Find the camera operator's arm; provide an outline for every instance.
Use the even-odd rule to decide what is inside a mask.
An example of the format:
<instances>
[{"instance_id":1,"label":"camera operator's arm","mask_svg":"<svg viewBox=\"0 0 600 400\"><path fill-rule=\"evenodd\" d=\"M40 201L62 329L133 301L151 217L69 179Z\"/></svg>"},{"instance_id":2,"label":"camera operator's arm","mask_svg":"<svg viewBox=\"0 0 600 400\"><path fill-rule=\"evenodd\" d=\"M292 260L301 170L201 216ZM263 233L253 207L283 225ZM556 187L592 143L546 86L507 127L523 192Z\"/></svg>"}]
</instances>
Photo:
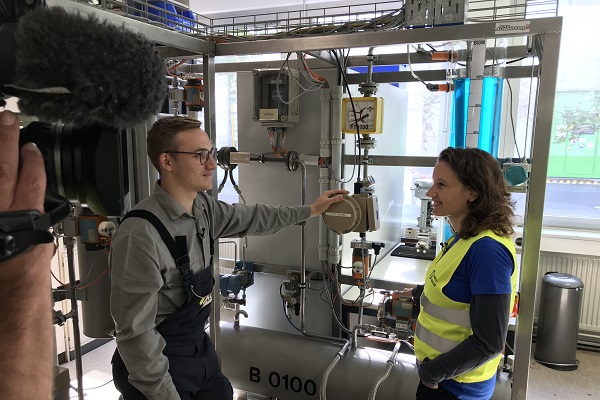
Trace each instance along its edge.
<instances>
[{"instance_id":1,"label":"camera operator's arm","mask_svg":"<svg viewBox=\"0 0 600 400\"><path fill-rule=\"evenodd\" d=\"M0 322L0 383L3 399L50 399L52 394L53 337L51 316L50 271L50 264L53 254L53 244L45 244L36 246L22 254L0 264L0 305L4 312ZM46 182L43 157L35 145L27 144L19 151L19 124L17 116L9 111L0 112L0 212L36 209L42 212Z\"/></svg>"}]
</instances>

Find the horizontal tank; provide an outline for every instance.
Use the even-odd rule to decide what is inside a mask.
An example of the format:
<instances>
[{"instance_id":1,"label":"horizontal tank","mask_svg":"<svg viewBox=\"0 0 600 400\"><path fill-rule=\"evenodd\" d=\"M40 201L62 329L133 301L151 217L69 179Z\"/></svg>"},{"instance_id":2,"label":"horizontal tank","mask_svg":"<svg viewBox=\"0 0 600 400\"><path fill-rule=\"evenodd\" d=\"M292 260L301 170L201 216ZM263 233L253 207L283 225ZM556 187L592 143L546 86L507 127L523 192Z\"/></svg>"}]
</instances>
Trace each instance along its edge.
<instances>
[{"instance_id":1,"label":"horizontal tank","mask_svg":"<svg viewBox=\"0 0 600 400\"><path fill-rule=\"evenodd\" d=\"M342 347L342 343L328 342L297 335L244 326L237 329L230 324L222 324L219 337L221 362L223 372L231 381L234 388L239 390L289 400L319 399L319 389L324 373ZM369 392L379 376L384 373L392 352L373 348L350 348L335 367L329 376L327 387L327 400L366 400L369 396ZM419 381L415 356L399 353L396 358L397 362L389 376L378 388L376 399L405 399L414 398Z\"/></svg>"}]
</instances>

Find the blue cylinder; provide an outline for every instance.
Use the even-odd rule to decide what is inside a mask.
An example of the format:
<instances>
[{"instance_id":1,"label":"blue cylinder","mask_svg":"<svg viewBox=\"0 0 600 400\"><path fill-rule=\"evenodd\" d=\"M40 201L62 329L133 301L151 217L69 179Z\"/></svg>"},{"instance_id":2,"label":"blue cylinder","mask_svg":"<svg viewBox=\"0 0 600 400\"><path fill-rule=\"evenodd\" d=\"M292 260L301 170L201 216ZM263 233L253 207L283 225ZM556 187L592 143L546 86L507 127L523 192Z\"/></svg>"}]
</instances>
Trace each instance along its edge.
<instances>
[{"instance_id":1,"label":"blue cylinder","mask_svg":"<svg viewBox=\"0 0 600 400\"><path fill-rule=\"evenodd\" d=\"M470 78L460 78L454 80L454 87L452 109L450 144L451 147L460 148L466 147L466 134L468 114L468 106L470 86Z\"/></svg>"},{"instance_id":2,"label":"blue cylinder","mask_svg":"<svg viewBox=\"0 0 600 400\"><path fill-rule=\"evenodd\" d=\"M502 99L504 78L488 76L483 78L483 83L480 113L480 120L478 144L479 148L488 152L497 158L499 143L502 106ZM451 129L450 146L455 147L466 147L466 136L468 120L468 113L470 90L470 78L460 78L454 80L453 111L452 109Z\"/></svg>"}]
</instances>

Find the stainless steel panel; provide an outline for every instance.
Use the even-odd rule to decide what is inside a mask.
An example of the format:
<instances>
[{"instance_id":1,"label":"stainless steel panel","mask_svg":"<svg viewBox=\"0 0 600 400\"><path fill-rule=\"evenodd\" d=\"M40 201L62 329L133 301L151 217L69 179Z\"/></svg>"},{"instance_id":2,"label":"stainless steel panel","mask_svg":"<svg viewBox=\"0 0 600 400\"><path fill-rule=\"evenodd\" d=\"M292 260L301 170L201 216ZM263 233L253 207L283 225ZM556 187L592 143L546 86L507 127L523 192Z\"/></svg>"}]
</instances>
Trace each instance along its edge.
<instances>
[{"instance_id":1,"label":"stainless steel panel","mask_svg":"<svg viewBox=\"0 0 600 400\"><path fill-rule=\"evenodd\" d=\"M255 284L247 289L247 305L241 308L248 312L248 317L242 320L243 325L290 333L298 333L287 320L283 310L282 298L280 296L280 286L286 277L284 270L284 275L278 275L266 273L255 273ZM331 308L320 297L323 284L321 280L309 281L310 289L306 290L305 329L309 332L330 337L332 328ZM300 315L295 315L294 308L287 310L291 320L296 327L301 328Z\"/></svg>"},{"instance_id":2,"label":"stainless steel panel","mask_svg":"<svg viewBox=\"0 0 600 400\"><path fill-rule=\"evenodd\" d=\"M253 163L249 165L243 165L238 168L240 188L248 203L258 203L292 205L299 205L301 201L301 171L289 172L281 161L263 164ZM248 248L246 252L246 259L264 264L275 264L299 269L301 260L300 243L300 227L294 226L270 236L248 237ZM267 128L252 120L252 108L253 82L251 73L238 73L238 93L242 94L238 100L239 151L272 154ZM299 122L287 130L285 149L313 155L319 155L320 123L320 108L319 91L308 93L300 97ZM318 221L316 217L307 221L306 261L308 270L321 269L318 257ZM307 166L307 203L311 204L319 195L319 172L317 166ZM333 83L336 77L326 73L326 77Z\"/></svg>"}]
</instances>

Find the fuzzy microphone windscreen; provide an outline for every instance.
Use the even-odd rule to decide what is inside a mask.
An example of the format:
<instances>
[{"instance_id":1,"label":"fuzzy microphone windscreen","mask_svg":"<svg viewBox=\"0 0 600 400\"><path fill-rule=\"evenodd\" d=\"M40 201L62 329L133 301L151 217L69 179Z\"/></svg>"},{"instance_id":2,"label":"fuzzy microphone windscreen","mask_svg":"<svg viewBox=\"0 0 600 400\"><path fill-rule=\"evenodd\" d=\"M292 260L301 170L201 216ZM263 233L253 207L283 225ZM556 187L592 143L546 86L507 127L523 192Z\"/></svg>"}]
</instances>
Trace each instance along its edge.
<instances>
[{"instance_id":1,"label":"fuzzy microphone windscreen","mask_svg":"<svg viewBox=\"0 0 600 400\"><path fill-rule=\"evenodd\" d=\"M36 116L44 121L71 123L81 126L99 125L118 128L132 127L158 112L167 93L166 67L149 41L142 35L122 27L103 21L92 15L87 16L70 13L59 7L47 7L37 9L24 15L19 22L16 34L17 49L15 75L13 87L18 91L18 106L23 113Z\"/></svg>"}]
</instances>

